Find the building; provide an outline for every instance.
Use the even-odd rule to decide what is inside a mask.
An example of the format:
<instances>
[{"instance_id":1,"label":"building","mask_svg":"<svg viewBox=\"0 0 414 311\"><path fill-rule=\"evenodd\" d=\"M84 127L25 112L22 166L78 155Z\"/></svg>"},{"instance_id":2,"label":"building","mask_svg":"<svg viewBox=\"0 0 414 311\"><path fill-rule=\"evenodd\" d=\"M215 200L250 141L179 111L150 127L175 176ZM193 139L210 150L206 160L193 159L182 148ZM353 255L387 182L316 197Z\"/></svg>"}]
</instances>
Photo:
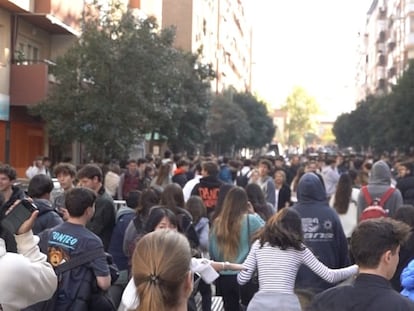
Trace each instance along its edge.
<instances>
[{"instance_id":1,"label":"building","mask_svg":"<svg viewBox=\"0 0 414 311\"><path fill-rule=\"evenodd\" d=\"M24 171L33 161L36 156L50 154L49 141L42 121L30 115L28 108L46 98L49 87L54 82L49 70L57 56L62 54L76 39L80 32L80 19L82 15L84 0L65 1L61 0L0 0L0 7L0 147L0 161L9 163L16 168L19 176L24 176Z\"/></svg>"},{"instance_id":2,"label":"building","mask_svg":"<svg viewBox=\"0 0 414 311\"><path fill-rule=\"evenodd\" d=\"M251 69L251 27L248 22L242 0L208 0L204 1L194 0L163 0L162 19L162 27L176 26L176 47L195 53L201 52L201 61L207 64L211 63L218 77L212 83L212 90L218 93L231 86L238 91L250 91Z\"/></svg>"},{"instance_id":3,"label":"building","mask_svg":"<svg viewBox=\"0 0 414 311\"><path fill-rule=\"evenodd\" d=\"M414 2L410 0L373 0L372 4L368 11L364 29L360 34L360 43L358 51L359 61L357 65L356 84L357 102L361 101L369 95L377 95L384 94L390 91L392 86L396 84L398 79L407 67L409 60L414 58Z\"/></svg>"}]
</instances>

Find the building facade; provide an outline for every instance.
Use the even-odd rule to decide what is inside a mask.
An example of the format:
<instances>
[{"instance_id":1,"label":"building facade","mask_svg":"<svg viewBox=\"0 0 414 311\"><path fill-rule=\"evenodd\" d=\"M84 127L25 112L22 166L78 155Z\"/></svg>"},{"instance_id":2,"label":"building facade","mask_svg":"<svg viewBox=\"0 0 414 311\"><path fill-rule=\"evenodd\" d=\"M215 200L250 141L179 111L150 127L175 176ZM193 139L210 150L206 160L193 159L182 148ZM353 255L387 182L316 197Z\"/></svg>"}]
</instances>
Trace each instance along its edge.
<instances>
[{"instance_id":1,"label":"building facade","mask_svg":"<svg viewBox=\"0 0 414 311\"><path fill-rule=\"evenodd\" d=\"M33 161L36 156L49 154L49 141L42 121L30 115L29 107L45 99L49 88L54 82L53 78L49 73L49 67L54 65L53 60L64 52L76 39L79 34L84 0L65 1L61 0L0 0L0 128L0 162L7 162L16 168L19 176L24 176L24 171Z\"/></svg>"},{"instance_id":2,"label":"building facade","mask_svg":"<svg viewBox=\"0 0 414 311\"><path fill-rule=\"evenodd\" d=\"M216 73L216 78L212 83L212 90L219 94L226 88L232 87L239 91L250 91L251 85L251 36L251 27L246 16L245 7L242 0L163 0L162 19L162 27L176 26L176 35L175 46L184 50L201 53L201 61L206 64L211 63Z\"/></svg>"},{"instance_id":3,"label":"building facade","mask_svg":"<svg viewBox=\"0 0 414 311\"><path fill-rule=\"evenodd\" d=\"M359 60L357 66L356 84L357 94L356 102L358 102L364 99L369 95L383 94L389 92L392 86L396 84L398 79L407 67L409 60L414 58L414 0L373 0L372 4L367 13L366 22L363 30L360 34L360 39L358 52Z\"/></svg>"}]
</instances>

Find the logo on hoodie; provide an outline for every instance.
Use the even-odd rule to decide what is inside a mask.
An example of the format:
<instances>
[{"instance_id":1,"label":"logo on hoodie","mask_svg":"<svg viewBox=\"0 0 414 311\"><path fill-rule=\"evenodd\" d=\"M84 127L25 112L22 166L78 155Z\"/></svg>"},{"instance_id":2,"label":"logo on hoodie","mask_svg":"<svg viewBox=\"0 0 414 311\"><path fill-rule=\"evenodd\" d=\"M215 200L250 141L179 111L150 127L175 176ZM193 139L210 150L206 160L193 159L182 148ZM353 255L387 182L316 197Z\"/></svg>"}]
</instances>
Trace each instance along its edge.
<instances>
[{"instance_id":1,"label":"logo on hoodie","mask_svg":"<svg viewBox=\"0 0 414 311\"><path fill-rule=\"evenodd\" d=\"M335 237L332 231L332 222L329 220L324 221L321 226L318 218L302 218L302 227L304 234L305 241L306 240L311 241L319 240L317 241L326 240L331 240ZM324 231L331 231L329 232L322 232Z\"/></svg>"}]
</instances>

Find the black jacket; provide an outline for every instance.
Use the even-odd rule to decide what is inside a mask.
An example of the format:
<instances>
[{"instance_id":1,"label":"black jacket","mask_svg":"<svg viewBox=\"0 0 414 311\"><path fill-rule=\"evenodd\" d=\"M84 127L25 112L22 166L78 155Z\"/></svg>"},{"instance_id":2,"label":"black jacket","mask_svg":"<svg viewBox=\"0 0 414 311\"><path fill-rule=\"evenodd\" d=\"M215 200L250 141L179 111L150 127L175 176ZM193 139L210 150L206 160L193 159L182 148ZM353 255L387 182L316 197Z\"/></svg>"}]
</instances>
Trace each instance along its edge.
<instances>
[{"instance_id":1,"label":"black jacket","mask_svg":"<svg viewBox=\"0 0 414 311\"><path fill-rule=\"evenodd\" d=\"M307 311L324 311L328 310L333 311L406 311L414 310L414 303L407 298L401 295L391 287L390 282L381 276L369 274L360 274L352 285L339 286L334 288L329 289L316 296Z\"/></svg>"},{"instance_id":2,"label":"black jacket","mask_svg":"<svg viewBox=\"0 0 414 311\"><path fill-rule=\"evenodd\" d=\"M0 219L1 219L5 216L5 212L11 207L16 200L25 198L26 196L24 192L21 188L14 186L12 186L12 194L9 200L2 205L1 204L0 211ZM0 227L0 237L4 239L6 244L6 248L8 252L12 252L16 253L17 251L17 247L16 242L12 233Z\"/></svg>"}]
</instances>

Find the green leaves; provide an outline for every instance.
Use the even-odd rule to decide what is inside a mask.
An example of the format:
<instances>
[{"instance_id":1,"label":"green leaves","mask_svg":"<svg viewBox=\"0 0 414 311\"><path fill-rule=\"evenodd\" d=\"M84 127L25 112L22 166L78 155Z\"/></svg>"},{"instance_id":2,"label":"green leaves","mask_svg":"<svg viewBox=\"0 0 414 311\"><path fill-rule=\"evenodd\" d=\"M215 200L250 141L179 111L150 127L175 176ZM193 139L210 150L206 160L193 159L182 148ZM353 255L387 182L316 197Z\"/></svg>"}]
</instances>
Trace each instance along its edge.
<instances>
[{"instance_id":1,"label":"green leaves","mask_svg":"<svg viewBox=\"0 0 414 311\"><path fill-rule=\"evenodd\" d=\"M396 149L402 151L407 150L414 145L414 137L412 134L414 130L414 67L412 62L408 68L392 89L390 93L382 96L369 96L364 100L358 103L356 109L350 113L341 115L335 122L333 131L336 137L337 142L340 147L345 147L352 146L359 150L370 147L376 152L389 151Z\"/></svg>"},{"instance_id":2,"label":"green leaves","mask_svg":"<svg viewBox=\"0 0 414 311\"><path fill-rule=\"evenodd\" d=\"M155 130L168 137L172 144L186 148L197 140L202 142L207 134L204 129L210 101L208 95L210 87L208 82L215 74L205 66L198 63L197 56L180 51L172 46L175 34L174 28L159 29L156 20L151 17L147 19L137 19L128 11L122 14L116 1L101 17L88 16L85 22L82 37L65 55L57 60L53 72L58 82L51 91L47 100L34 108L32 112L39 115L45 120L52 143L61 146L77 141L82 142L93 159L98 161L127 156L129 150L145 133Z\"/></svg>"}]
</instances>

